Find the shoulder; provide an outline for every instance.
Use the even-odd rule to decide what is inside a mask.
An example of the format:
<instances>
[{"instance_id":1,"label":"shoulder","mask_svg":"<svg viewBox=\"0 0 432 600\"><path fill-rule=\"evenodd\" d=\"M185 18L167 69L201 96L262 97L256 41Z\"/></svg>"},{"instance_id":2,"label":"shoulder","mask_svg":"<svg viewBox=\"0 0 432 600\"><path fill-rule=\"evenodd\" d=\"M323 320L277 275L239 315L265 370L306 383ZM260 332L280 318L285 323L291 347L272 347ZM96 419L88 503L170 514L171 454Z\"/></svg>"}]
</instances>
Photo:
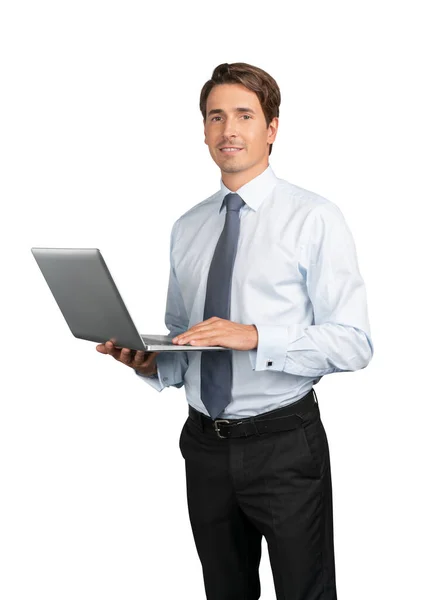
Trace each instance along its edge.
<instances>
[{"instance_id":1,"label":"shoulder","mask_svg":"<svg viewBox=\"0 0 432 600\"><path fill-rule=\"evenodd\" d=\"M342 211L337 204L326 197L311 190L304 188L279 178L273 194L273 201L277 208L277 214L283 224L284 231L289 231L289 236L296 238L298 248L303 249L317 245L321 245L329 240L331 244L339 242L346 244L346 240L351 234Z\"/></svg>"},{"instance_id":2,"label":"shoulder","mask_svg":"<svg viewBox=\"0 0 432 600\"><path fill-rule=\"evenodd\" d=\"M220 190L219 191L195 205L180 216L175 222L172 229L179 229L185 227L187 228L192 225L195 225L206 220L207 216L213 212L216 206L219 206L221 201Z\"/></svg>"},{"instance_id":3,"label":"shoulder","mask_svg":"<svg viewBox=\"0 0 432 600\"><path fill-rule=\"evenodd\" d=\"M274 191L274 199L276 203L289 207L290 216L294 215L298 220L306 229L315 224L320 223L329 225L337 223L341 224L345 224L344 216L339 206L333 201L313 191L301 187L279 178Z\"/></svg>"},{"instance_id":4,"label":"shoulder","mask_svg":"<svg viewBox=\"0 0 432 600\"><path fill-rule=\"evenodd\" d=\"M292 205L307 212L311 211L315 209L320 209L325 212L334 210L337 211L339 210L338 206L333 202L327 198L311 190L306 189L285 180L278 178L277 184L274 190L275 199L287 202L288 199Z\"/></svg>"}]
</instances>

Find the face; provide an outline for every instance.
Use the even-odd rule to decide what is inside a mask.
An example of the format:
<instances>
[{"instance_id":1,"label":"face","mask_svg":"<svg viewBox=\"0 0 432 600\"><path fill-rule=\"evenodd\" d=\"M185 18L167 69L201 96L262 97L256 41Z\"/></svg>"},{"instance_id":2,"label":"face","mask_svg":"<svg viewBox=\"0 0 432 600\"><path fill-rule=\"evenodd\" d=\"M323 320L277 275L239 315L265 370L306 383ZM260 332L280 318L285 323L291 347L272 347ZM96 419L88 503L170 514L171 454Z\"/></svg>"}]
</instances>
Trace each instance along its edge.
<instances>
[{"instance_id":1,"label":"face","mask_svg":"<svg viewBox=\"0 0 432 600\"><path fill-rule=\"evenodd\" d=\"M268 165L269 144L273 143L276 137L278 122L278 117L274 118L267 128L264 114L256 94L240 84L221 84L215 86L208 95L204 124L205 142L213 159L221 170L224 183L229 186L226 182L235 183L239 187L265 170Z\"/></svg>"}]
</instances>

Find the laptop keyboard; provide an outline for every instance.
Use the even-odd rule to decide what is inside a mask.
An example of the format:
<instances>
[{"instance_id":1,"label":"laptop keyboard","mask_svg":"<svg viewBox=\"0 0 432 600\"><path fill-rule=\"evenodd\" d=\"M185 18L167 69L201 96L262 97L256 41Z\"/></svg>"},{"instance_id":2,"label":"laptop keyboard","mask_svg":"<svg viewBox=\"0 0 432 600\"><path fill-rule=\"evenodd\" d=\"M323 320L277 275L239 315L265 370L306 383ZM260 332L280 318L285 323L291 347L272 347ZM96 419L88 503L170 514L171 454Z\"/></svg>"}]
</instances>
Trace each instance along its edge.
<instances>
[{"instance_id":1,"label":"laptop keyboard","mask_svg":"<svg viewBox=\"0 0 432 600\"><path fill-rule=\"evenodd\" d=\"M141 335L142 340L148 344L158 344L169 345L173 345L173 344L170 337L166 336L159 336L155 335L147 336Z\"/></svg>"}]
</instances>

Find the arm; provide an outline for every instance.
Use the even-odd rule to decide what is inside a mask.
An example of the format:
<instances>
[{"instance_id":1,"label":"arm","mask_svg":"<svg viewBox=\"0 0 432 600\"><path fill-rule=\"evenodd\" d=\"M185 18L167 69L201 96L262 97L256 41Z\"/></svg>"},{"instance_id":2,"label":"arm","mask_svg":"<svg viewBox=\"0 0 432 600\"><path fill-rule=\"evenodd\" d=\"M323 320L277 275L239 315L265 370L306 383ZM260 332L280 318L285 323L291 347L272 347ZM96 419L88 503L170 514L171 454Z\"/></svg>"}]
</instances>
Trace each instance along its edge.
<instances>
[{"instance_id":1,"label":"arm","mask_svg":"<svg viewBox=\"0 0 432 600\"><path fill-rule=\"evenodd\" d=\"M302 376L319 377L333 372L354 371L366 367L373 355L373 349L368 318L365 287L359 270L353 237L339 208L331 202L315 206L306 218L308 226L304 228L304 237L300 238L300 256L299 269L303 276L314 313L314 324L308 326L298 325L276 326L256 324L258 332L258 345L256 350L248 351L253 370L276 370Z\"/></svg>"},{"instance_id":2,"label":"arm","mask_svg":"<svg viewBox=\"0 0 432 600\"><path fill-rule=\"evenodd\" d=\"M159 392L166 387L171 386L179 388L184 385L183 377L188 367L188 355L186 351L173 351L171 352L160 352L156 357L157 376L149 377L144 376L136 372L137 375ZM169 331L169 335L174 337L188 329L189 320L185 308L179 285L176 276L172 257L172 253L175 237L176 228L178 221L175 222L171 232L170 247L170 272L166 304L165 323Z\"/></svg>"}]
</instances>

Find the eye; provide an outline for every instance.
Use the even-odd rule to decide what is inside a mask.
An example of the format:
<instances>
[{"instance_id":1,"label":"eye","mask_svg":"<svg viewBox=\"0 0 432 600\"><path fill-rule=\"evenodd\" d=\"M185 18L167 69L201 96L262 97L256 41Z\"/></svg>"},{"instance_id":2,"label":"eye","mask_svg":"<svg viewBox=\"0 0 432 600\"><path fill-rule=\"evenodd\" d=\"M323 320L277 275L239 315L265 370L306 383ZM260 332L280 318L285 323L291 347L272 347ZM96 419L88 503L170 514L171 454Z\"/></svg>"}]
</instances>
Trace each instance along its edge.
<instances>
[{"instance_id":1,"label":"eye","mask_svg":"<svg viewBox=\"0 0 432 600\"><path fill-rule=\"evenodd\" d=\"M213 121L215 120L213 119L218 119L222 118L219 116L215 116L217 117L214 117L210 120Z\"/></svg>"},{"instance_id":2,"label":"eye","mask_svg":"<svg viewBox=\"0 0 432 600\"><path fill-rule=\"evenodd\" d=\"M242 116L247 117L248 120L252 118L251 117L250 115L244 115Z\"/></svg>"}]
</instances>

